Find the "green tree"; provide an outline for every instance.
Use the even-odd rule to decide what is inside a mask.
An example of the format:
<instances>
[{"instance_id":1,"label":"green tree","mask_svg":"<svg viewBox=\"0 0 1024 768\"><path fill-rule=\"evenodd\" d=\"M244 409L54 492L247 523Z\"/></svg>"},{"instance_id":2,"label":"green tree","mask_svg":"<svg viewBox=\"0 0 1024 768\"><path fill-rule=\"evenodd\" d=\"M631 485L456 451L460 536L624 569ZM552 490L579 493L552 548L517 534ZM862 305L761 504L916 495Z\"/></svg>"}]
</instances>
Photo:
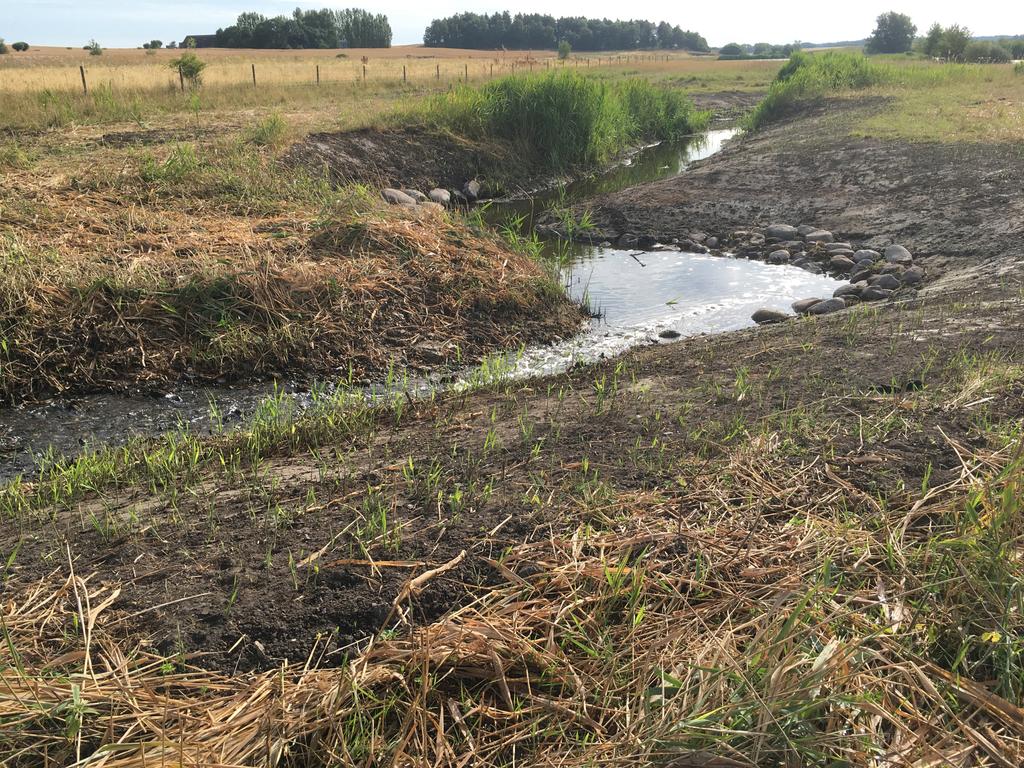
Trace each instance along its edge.
<instances>
[{"instance_id":1,"label":"green tree","mask_svg":"<svg viewBox=\"0 0 1024 768\"><path fill-rule=\"evenodd\" d=\"M564 60L568 58L571 52L572 48L570 44L567 40L564 39L559 42L558 47L558 58Z\"/></svg>"},{"instance_id":2,"label":"green tree","mask_svg":"<svg viewBox=\"0 0 1024 768\"><path fill-rule=\"evenodd\" d=\"M1011 53L1003 47L990 41L979 40L970 42L964 50L963 59L968 62L981 63L1007 63L1011 61Z\"/></svg>"},{"instance_id":3,"label":"green tree","mask_svg":"<svg viewBox=\"0 0 1024 768\"><path fill-rule=\"evenodd\" d=\"M720 48L720 56L729 57L739 57L744 56L745 52L741 45L737 43L730 43Z\"/></svg>"},{"instance_id":4,"label":"green tree","mask_svg":"<svg viewBox=\"0 0 1024 768\"><path fill-rule=\"evenodd\" d=\"M82 49L88 51L90 55L95 56L99 56L103 54L103 49L99 43L95 39L91 39Z\"/></svg>"},{"instance_id":5,"label":"green tree","mask_svg":"<svg viewBox=\"0 0 1024 768\"><path fill-rule=\"evenodd\" d=\"M969 29L960 25L952 25L944 29L940 45L940 50L938 55L950 61L963 61L966 49L971 40L971 33Z\"/></svg>"},{"instance_id":6,"label":"green tree","mask_svg":"<svg viewBox=\"0 0 1024 768\"><path fill-rule=\"evenodd\" d=\"M901 53L911 50L917 28L912 22L909 16L894 12L888 12L878 16L876 22L876 28L867 41L864 49L869 53Z\"/></svg>"},{"instance_id":7,"label":"green tree","mask_svg":"<svg viewBox=\"0 0 1024 768\"><path fill-rule=\"evenodd\" d=\"M182 47L190 49L195 49L197 46L196 40L193 36L189 36L185 38L182 44Z\"/></svg>"},{"instance_id":8,"label":"green tree","mask_svg":"<svg viewBox=\"0 0 1024 768\"><path fill-rule=\"evenodd\" d=\"M25 42L20 41L12 44L13 50L19 52L24 52L29 50L30 46Z\"/></svg>"},{"instance_id":9,"label":"green tree","mask_svg":"<svg viewBox=\"0 0 1024 768\"><path fill-rule=\"evenodd\" d=\"M207 67L206 63L200 60L195 53L189 51L184 53L179 57L171 61L168 66L173 69L180 72L183 77L187 80L192 88L198 88L201 84L203 70Z\"/></svg>"},{"instance_id":10,"label":"green tree","mask_svg":"<svg viewBox=\"0 0 1024 768\"><path fill-rule=\"evenodd\" d=\"M943 29L939 23L933 23L929 29L921 44L921 50L925 55L933 57L939 56L943 34Z\"/></svg>"},{"instance_id":11,"label":"green tree","mask_svg":"<svg viewBox=\"0 0 1024 768\"><path fill-rule=\"evenodd\" d=\"M0 55L9 54L9 49L5 42L3 38L0 38Z\"/></svg>"}]
</instances>

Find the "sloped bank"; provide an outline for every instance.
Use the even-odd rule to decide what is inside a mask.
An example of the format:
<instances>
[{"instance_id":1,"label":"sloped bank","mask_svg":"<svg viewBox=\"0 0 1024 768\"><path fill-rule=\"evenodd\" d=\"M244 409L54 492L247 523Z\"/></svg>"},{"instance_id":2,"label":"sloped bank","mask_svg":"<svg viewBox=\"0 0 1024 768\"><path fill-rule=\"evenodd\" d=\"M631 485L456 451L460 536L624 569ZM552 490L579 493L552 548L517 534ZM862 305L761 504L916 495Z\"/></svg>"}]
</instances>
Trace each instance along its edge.
<instances>
[{"instance_id":1,"label":"sloped bank","mask_svg":"<svg viewBox=\"0 0 1024 768\"><path fill-rule=\"evenodd\" d=\"M775 222L810 223L830 230L835 239L880 252L897 242L920 258L927 271L925 285L934 280L972 280L980 272L997 273L1006 255L1024 250L1024 203L1012 192L1024 183L1024 158L1013 146L996 144L956 144L889 141L851 136L849 130L862 118L885 108L885 102L877 99L818 101L777 123L731 143L712 159L696 164L683 176L603 195L573 207L577 217L587 212L595 227L590 234L597 241L650 243L689 238L694 234L717 238L725 247L736 232L762 232Z\"/></svg>"}]
</instances>

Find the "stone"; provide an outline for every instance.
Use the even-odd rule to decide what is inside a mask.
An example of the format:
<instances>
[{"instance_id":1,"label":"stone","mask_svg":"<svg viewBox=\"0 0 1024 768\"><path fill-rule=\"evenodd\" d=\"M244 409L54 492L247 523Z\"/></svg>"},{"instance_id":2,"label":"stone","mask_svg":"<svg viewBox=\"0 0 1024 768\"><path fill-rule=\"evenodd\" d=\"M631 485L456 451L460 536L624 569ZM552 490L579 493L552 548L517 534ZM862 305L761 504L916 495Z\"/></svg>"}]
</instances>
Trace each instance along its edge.
<instances>
[{"instance_id":1,"label":"stone","mask_svg":"<svg viewBox=\"0 0 1024 768\"><path fill-rule=\"evenodd\" d=\"M658 334L659 337L663 339L676 339L680 337L681 333L673 329L665 329Z\"/></svg>"},{"instance_id":2,"label":"stone","mask_svg":"<svg viewBox=\"0 0 1024 768\"><path fill-rule=\"evenodd\" d=\"M451 190L450 193L451 198L456 204L464 206L468 205L469 201L467 197L461 191L457 190Z\"/></svg>"},{"instance_id":3,"label":"stone","mask_svg":"<svg viewBox=\"0 0 1024 768\"><path fill-rule=\"evenodd\" d=\"M832 313L843 309L847 306L842 298L833 298L822 301L809 308L808 314L815 315L823 315Z\"/></svg>"},{"instance_id":4,"label":"stone","mask_svg":"<svg viewBox=\"0 0 1024 768\"><path fill-rule=\"evenodd\" d=\"M861 298L866 301L875 301L889 298L892 294L892 291L881 288L877 286L869 286L861 292Z\"/></svg>"},{"instance_id":5,"label":"stone","mask_svg":"<svg viewBox=\"0 0 1024 768\"><path fill-rule=\"evenodd\" d=\"M898 276L902 274L905 268L901 265L897 264L885 264L880 268L880 273L885 274L893 274Z\"/></svg>"},{"instance_id":6,"label":"stone","mask_svg":"<svg viewBox=\"0 0 1024 768\"><path fill-rule=\"evenodd\" d=\"M705 241L705 245L710 248L717 248L719 245L719 238L712 236Z\"/></svg>"},{"instance_id":7,"label":"stone","mask_svg":"<svg viewBox=\"0 0 1024 768\"><path fill-rule=\"evenodd\" d=\"M790 260L790 254L788 250L780 249L770 253L767 258L768 263L779 265L788 263Z\"/></svg>"},{"instance_id":8,"label":"stone","mask_svg":"<svg viewBox=\"0 0 1024 768\"><path fill-rule=\"evenodd\" d=\"M797 231L799 236L804 237L809 234L813 232L818 231L819 228L815 226L807 224L802 224L797 227Z\"/></svg>"},{"instance_id":9,"label":"stone","mask_svg":"<svg viewBox=\"0 0 1024 768\"><path fill-rule=\"evenodd\" d=\"M413 189L403 188L405 189L400 190L410 197L418 203L422 203L427 201L428 199L427 195L423 194L423 193Z\"/></svg>"},{"instance_id":10,"label":"stone","mask_svg":"<svg viewBox=\"0 0 1024 768\"><path fill-rule=\"evenodd\" d=\"M464 183L462 190L462 192L470 202L476 202L480 197L482 191L482 187L479 181L473 179Z\"/></svg>"},{"instance_id":11,"label":"stone","mask_svg":"<svg viewBox=\"0 0 1024 768\"><path fill-rule=\"evenodd\" d=\"M923 281L923 273L918 267L914 267L907 270L902 276L903 283L907 285L916 285Z\"/></svg>"},{"instance_id":12,"label":"stone","mask_svg":"<svg viewBox=\"0 0 1024 768\"><path fill-rule=\"evenodd\" d=\"M707 239L706 233L698 231L699 232L693 232L688 235L690 239L697 243L704 243Z\"/></svg>"},{"instance_id":13,"label":"stone","mask_svg":"<svg viewBox=\"0 0 1024 768\"><path fill-rule=\"evenodd\" d=\"M639 243L639 239L635 234L629 233L623 233L618 240L618 245L624 248L636 248Z\"/></svg>"},{"instance_id":14,"label":"stone","mask_svg":"<svg viewBox=\"0 0 1024 768\"><path fill-rule=\"evenodd\" d=\"M852 284L847 284L839 287L833 292L833 297L857 296L861 293L861 288Z\"/></svg>"},{"instance_id":15,"label":"stone","mask_svg":"<svg viewBox=\"0 0 1024 768\"><path fill-rule=\"evenodd\" d=\"M400 190L391 188L384 188L381 193L384 199L389 203L395 205L416 205L416 200Z\"/></svg>"},{"instance_id":16,"label":"stone","mask_svg":"<svg viewBox=\"0 0 1024 768\"><path fill-rule=\"evenodd\" d=\"M823 271L822 266L818 264L813 262L809 262L802 267L806 271L807 271L813 274L821 274Z\"/></svg>"},{"instance_id":17,"label":"stone","mask_svg":"<svg viewBox=\"0 0 1024 768\"><path fill-rule=\"evenodd\" d=\"M778 322L786 320L789 316L785 313L780 311L768 308L760 308L751 315L751 319L759 325Z\"/></svg>"},{"instance_id":18,"label":"stone","mask_svg":"<svg viewBox=\"0 0 1024 768\"><path fill-rule=\"evenodd\" d=\"M838 255L832 257L829 261L829 269L841 272L848 272L853 268L854 263L851 259L844 255Z\"/></svg>"},{"instance_id":19,"label":"stone","mask_svg":"<svg viewBox=\"0 0 1024 768\"><path fill-rule=\"evenodd\" d=\"M774 238L780 240L791 240L795 238L799 235L797 228L786 224L770 224L765 231L765 237L770 238Z\"/></svg>"},{"instance_id":20,"label":"stone","mask_svg":"<svg viewBox=\"0 0 1024 768\"><path fill-rule=\"evenodd\" d=\"M893 290L898 288L902 285L900 279L893 275L889 274L883 274L871 278L869 282L871 286L882 289L889 290Z\"/></svg>"},{"instance_id":21,"label":"stone","mask_svg":"<svg viewBox=\"0 0 1024 768\"><path fill-rule=\"evenodd\" d=\"M820 243L825 244L833 242L834 238L833 234L831 232L824 230L816 230L810 233L805 236L805 240L810 243Z\"/></svg>"},{"instance_id":22,"label":"stone","mask_svg":"<svg viewBox=\"0 0 1024 768\"><path fill-rule=\"evenodd\" d=\"M806 314L811 307L823 300L819 298L808 298L793 302L791 306L794 312L798 314Z\"/></svg>"},{"instance_id":23,"label":"stone","mask_svg":"<svg viewBox=\"0 0 1024 768\"><path fill-rule=\"evenodd\" d=\"M876 251L868 249L859 249L854 254L854 261L861 263L873 262L878 260L881 258L881 254Z\"/></svg>"},{"instance_id":24,"label":"stone","mask_svg":"<svg viewBox=\"0 0 1024 768\"><path fill-rule=\"evenodd\" d=\"M870 270L855 268L850 277L850 283L856 283L866 281L873 275Z\"/></svg>"},{"instance_id":25,"label":"stone","mask_svg":"<svg viewBox=\"0 0 1024 768\"><path fill-rule=\"evenodd\" d=\"M833 242L825 244L825 250L829 252L846 251L854 252L851 245L849 243L841 242Z\"/></svg>"},{"instance_id":26,"label":"stone","mask_svg":"<svg viewBox=\"0 0 1024 768\"><path fill-rule=\"evenodd\" d=\"M428 194L430 200L436 203L446 206L451 205L451 195L447 190L439 188L433 188Z\"/></svg>"},{"instance_id":27,"label":"stone","mask_svg":"<svg viewBox=\"0 0 1024 768\"><path fill-rule=\"evenodd\" d=\"M884 257L887 262L890 263L908 266L913 263L913 259L912 255L906 248L901 245L894 244L885 249Z\"/></svg>"}]
</instances>

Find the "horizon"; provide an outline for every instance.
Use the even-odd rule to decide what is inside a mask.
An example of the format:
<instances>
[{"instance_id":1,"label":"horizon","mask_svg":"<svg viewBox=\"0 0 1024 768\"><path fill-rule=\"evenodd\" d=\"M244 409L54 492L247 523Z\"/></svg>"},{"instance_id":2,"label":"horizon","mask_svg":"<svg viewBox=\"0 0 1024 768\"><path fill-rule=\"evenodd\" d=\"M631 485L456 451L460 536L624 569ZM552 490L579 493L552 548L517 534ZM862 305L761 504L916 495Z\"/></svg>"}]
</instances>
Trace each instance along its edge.
<instances>
[{"instance_id":1,"label":"horizon","mask_svg":"<svg viewBox=\"0 0 1024 768\"><path fill-rule=\"evenodd\" d=\"M949 2L929 3L917 0L902 3L870 2L856 8L831 8L823 19L819 7L806 0L794 0L786 5L786 13L747 0L736 5L747 12L726 14L701 7L689 12L665 9L661 2L632 3L630 14L616 13L617 5L604 0L589 2L564 0L555 9L524 4L515 8L488 0L478 4L449 0L423 10L421 5L395 0L379 4L316 2L299 4L303 9L360 7L389 16L395 46L422 44L423 32L431 20L465 12L541 13L556 16L664 21L701 34L713 48L732 42L785 44L799 41L810 45L860 40L872 33L877 15L892 10L910 15L921 35L933 22L966 25L976 37L1011 36L1024 33L1024 10L1008 14L988 2L967 9ZM21 3L9 11L0 33L9 43L21 39L33 46L78 47L93 39L108 48L135 48L152 39L181 42L187 35L211 34L234 23L239 13L252 10L267 16L289 15L296 5L293 0L262 1L184 0L172 7L149 0L126 7L103 0L37 0Z\"/></svg>"}]
</instances>

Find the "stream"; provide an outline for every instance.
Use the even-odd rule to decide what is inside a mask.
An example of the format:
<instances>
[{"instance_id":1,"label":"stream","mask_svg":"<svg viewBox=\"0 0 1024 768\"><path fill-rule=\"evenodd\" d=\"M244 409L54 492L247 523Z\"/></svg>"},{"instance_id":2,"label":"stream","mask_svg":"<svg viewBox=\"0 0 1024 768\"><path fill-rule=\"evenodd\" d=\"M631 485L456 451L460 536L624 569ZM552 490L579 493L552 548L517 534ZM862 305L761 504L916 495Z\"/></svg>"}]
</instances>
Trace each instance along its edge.
<instances>
[{"instance_id":1,"label":"stream","mask_svg":"<svg viewBox=\"0 0 1024 768\"><path fill-rule=\"evenodd\" d=\"M751 326L750 314L759 306L787 310L792 300L812 296L829 296L842 282L789 266L773 266L758 262L682 252L671 248L645 252L576 244L560 252L562 275L567 293L576 301L585 301L596 316L579 335L552 345L531 347L500 357L502 370L518 378L563 372L577 363L615 356L641 344L666 343L681 336L721 332ZM164 396L98 395L56 399L26 406L0 409L0 481L33 474L40 457L48 452L66 457L103 444L120 444L132 436L153 436L178 428L183 422L201 434L245 423L261 401L278 390L293 396L299 409L313 401L307 387L287 382L265 382L235 387L180 387ZM649 146L606 173L588 177L557 190L541 192L528 199L493 201L483 214L494 225L518 216L523 227L532 227L534 216L552 206L584 200L599 194L684 173L689 164L711 156L736 134L735 130L715 130L689 143ZM464 381L457 373L410 382L414 391Z\"/></svg>"}]
</instances>

